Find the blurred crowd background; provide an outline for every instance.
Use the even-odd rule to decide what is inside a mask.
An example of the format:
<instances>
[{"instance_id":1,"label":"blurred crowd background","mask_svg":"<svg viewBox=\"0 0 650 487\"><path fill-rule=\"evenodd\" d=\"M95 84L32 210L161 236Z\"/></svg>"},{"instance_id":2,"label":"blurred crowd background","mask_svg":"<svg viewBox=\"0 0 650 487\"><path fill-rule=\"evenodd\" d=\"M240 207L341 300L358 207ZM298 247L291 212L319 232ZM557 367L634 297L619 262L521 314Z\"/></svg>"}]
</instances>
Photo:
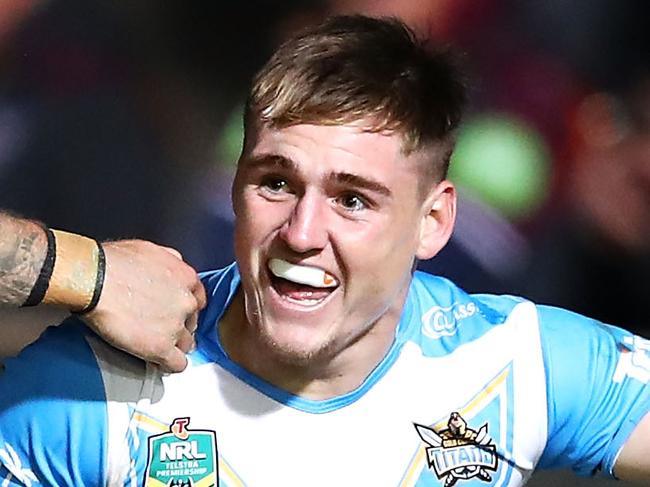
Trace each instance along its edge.
<instances>
[{"instance_id":1,"label":"blurred crowd background","mask_svg":"<svg viewBox=\"0 0 650 487\"><path fill-rule=\"evenodd\" d=\"M0 3L0 207L64 228L106 239L138 236L177 247L198 270L224 265L232 259L229 185L241 143L241 113L250 78L273 48L288 34L331 13L361 12L402 17L420 34L455 47L464 61L470 92L469 112L460 134L451 176L462 190L458 226L449 249L420 267L452 278L469 290L519 293L540 301L562 305L610 322L644 331L650 326L644 299L650 296L649 250L650 246L650 81L648 70L648 8L644 1L604 0L553 2L494 0L372 0L204 2L41 0L6 0Z\"/></svg>"},{"instance_id":2,"label":"blurred crowd background","mask_svg":"<svg viewBox=\"0 0 650 487\"><path fill-rule=\"evenodd\" d=\"M576 0L572 1L496 0L250 0L246 2L186 2L82 0L5 0L0 3L0 208L45 221L49 225L106 239L139 237L174 246L199 270L221 266L231 261L232 217L229 188L242 139L241 112L251 76L284 36L329 14L361 12L402 17L416 32L457 48L466 69L470 94L469 112L459 135L451 176L461 189L458 225L450 245L436 258L419 264L421 268L450 277L472 292L491 291L522 294L543 303L554 303L648 335L650 331L646 301L650 295L650 82L648 67L649 8L644 0Z\"/></svg>"},{"instance_id":3,"label":"blurred crowd background","mask_svg":"<svg viewBox=\"0 0 650 487\"><path fill-rule=\"evenodd\" d=\"M451 176L461 189L457 229L449 246L436 258L419 264L423 269L452 278L471 292L519 293L542 303L553 303L650 336L650 139L649 10L644 0L305 0L226 2L213 1L3 0L0 4L0 208L47 222L50 226L108 239L139 237L174 246L199 270L222 266L233 260L230 184L242 139L241 113L250 78L274 48L287 35L334 12L401 16L416 32L457 48L467 72L470 97L468 114L459 135Z\"/></svg>"}]
</instances>

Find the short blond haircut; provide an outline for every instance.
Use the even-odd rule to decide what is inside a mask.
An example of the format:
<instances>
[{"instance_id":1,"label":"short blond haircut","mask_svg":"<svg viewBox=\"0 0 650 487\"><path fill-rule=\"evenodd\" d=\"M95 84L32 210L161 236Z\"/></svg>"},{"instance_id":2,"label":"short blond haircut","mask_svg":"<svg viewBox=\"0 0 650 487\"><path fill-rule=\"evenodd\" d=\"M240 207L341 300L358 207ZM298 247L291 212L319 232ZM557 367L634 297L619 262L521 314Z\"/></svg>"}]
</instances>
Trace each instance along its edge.
<instances>
[{"instance_id":1,"label":"short blond haircut","mask_svg":"<svg viewBox=\"0 0 650 487\"><path fill-rule=\"evenodd\" d=\"M465 89L454 59L447 49L436 49L419 40L409 28L396 19L384 19L356 15L332 17L321 24L299 34L282 44L255 77L247 102L245 124L247 138L259 123L275 129L299 124L339 125L369 120L368 131L393 131L403 135L403 152L408 153L434 145L441 149L432 169L440 177L445 177L453 144L453 133L460 121L465 98Z\"/></svg>"}]
</instances>

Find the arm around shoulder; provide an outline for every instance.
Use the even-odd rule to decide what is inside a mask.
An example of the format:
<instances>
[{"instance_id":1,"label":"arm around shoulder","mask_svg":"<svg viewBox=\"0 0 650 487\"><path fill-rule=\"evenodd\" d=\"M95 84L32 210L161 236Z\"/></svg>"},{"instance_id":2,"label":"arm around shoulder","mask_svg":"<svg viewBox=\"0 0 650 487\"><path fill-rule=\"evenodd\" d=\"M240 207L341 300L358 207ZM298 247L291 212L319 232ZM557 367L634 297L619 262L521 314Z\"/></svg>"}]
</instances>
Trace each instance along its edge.
<instances>
[{"instance_id":1,"label":"arm around shoulder","mask_svg":"<svg viewBox=\"0 0 650 487\"><path fill-rule=\"evenodd\" d=\"M182 371L187 363L185 355L194 345L193 334L197 324L198 313L206 304L205 291L194 269L185 262L177 251L142 240L117 241L100 244L94 240L80 235L47 228L36 222L13 217L0 211L0 304L14 307L36 305L42 303L79 313L86 324L112 345L145 360L159 364L163 369L174 372Z\"/></svg>"}]
</instances>

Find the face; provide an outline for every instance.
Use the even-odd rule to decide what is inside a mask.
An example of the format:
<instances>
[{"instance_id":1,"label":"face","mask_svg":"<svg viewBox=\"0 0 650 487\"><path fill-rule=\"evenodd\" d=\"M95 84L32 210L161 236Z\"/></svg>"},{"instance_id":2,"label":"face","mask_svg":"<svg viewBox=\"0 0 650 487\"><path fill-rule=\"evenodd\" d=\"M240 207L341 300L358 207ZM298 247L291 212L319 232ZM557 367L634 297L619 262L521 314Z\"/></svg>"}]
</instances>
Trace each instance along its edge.
<instances>
[{"instance_id":1,"label":"face","mask_svg":"<svg viewBox=\"0 0 650 487\"><path fill-rule=\"evenodd\" d=\"M247 320L259 342L275 355L290 363L304 363L321 358L329 359L353 344L368 340L376 326L395 327L409 286L414 258L421 243L421 226L431 202L418 191L418 182L423 174L420 157L401 153L401 137L395 134L364 132L359 125L325 126L303 124L280 129L262 128L250 142L240 161L233 189L233 200L236 216L235 249L241 273Z\"/></svg>"}]
</instances>

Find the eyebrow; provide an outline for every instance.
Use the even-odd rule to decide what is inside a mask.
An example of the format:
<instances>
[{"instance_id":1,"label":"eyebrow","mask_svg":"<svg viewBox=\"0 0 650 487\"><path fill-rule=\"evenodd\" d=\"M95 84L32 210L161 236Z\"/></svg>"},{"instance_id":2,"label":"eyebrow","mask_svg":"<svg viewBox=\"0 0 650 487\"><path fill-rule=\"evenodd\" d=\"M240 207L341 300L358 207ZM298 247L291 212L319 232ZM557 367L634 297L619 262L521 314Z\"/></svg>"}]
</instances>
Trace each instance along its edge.
<instances>
[{"instance_id":1,"label":"eyebrow","mask_svg":"<svg viewBox=\"0 0 650 487\"><path fill-rule=\"evenodd\" d=\"M384 185L378 182L355 174L338 172L336 173L331 173L328 177L328 179L337 183L343 184L365 189L379 194L388 197L392 196L390 189Z\"/></svg>"},{"instance_id":2,"label":"eyebrow","mask_svg":"<svg viewBox=\"0 0 650 487\"><path fill-rule=\"evenodd\" d=\"M327 175L327 181L338 184L352 186L368 190L387 197L391 197L392 193L389 188L377 181L365 177L350 173L342 172L333 172ZM299 172L299 166L297 162L284 156L277 154L260 154L246 159L245 164L252 169L274 167L283 169L295 172Z\"/></svg>"},{"instance_id":3,"label":"eyebrow","mask_svg":"<svg viewBox=\"0 0 650 487\"><path fill-rule=\"evenodd\" d=\"M259 155L249 157L244 160L245 165L253 169L265 167L276 167L294 171L298 171L298 164L294 161L284 156L276 154L261 154Z\"/></svg>"}]
</instances>

